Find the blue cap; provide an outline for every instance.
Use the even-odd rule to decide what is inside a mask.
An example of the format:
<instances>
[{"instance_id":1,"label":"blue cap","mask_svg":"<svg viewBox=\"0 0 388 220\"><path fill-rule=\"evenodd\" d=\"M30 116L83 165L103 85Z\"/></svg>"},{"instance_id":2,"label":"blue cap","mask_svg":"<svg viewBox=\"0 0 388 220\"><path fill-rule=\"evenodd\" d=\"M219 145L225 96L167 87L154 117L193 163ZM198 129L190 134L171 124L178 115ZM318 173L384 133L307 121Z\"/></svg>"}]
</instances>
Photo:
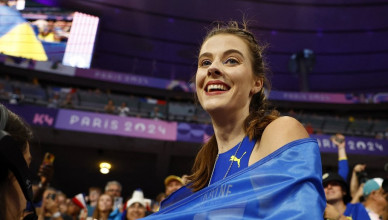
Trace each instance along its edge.
<instances>
[{"instance_id":1,"label":"blue cap","mask_svg":"<svg viewBox=\"0 0 388 220\"><path fill-rule=\"evenodd\" d=\"M363 193L364 197L366 197L373 191L380 189L380 188L382 185L383 179L381 178L372 178L374 179L369 179L365 184L363 188Z\"/></svg>"}]
</instances>

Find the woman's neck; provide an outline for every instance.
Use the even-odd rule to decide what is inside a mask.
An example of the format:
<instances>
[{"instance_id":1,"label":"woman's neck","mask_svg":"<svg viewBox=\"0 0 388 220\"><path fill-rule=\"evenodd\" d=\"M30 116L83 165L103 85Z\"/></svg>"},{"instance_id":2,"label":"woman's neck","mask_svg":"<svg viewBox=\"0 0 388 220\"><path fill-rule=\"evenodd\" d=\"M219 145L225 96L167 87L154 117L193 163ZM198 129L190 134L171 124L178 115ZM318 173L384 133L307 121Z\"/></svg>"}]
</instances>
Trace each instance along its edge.
<instances>
[{"instance_id":1,"label":"woman's neck","mask_svg":"<svg viewBox=\"0 0 388 220\"><path fill-rule=\"evenodd\" d=\"M232 148L240 142L242 141L245 136L245 132L244 131L243 126L246 116L244 117L231 117L218 120L216 120L213 116L212 119L213 127L215 136L217 141L218 149L218 153L223 153L227 151Z\"/></svg>"},{"instance_id":2,"label":"woman's neck","mask_svg":"<svg viewBox=\"0 0 388 220\"><path fill-rule=\"evenodd\" d=\"M365 205L364 203L365 208L366 208L381 216L384 212L385 208L385 206L382 206L373 202L370 202L370 200L366 200Z\"/></svg>"},{"instance_id":3,"label":"woman's neck","mask_svg":"<svg viewBox=\"0 0 388 220\"><path fill-rule=\"evenodd\" d=\"M101 211L100 214L100 218L106 220L108 219L110 212L108 211Z\"/></svg>"},{"instance_id":4,"label":"woman's neck","mask_svg":"<svg viewBox=\"0 0 388 220\"><path fill-rule=\"evenodd\" d=\"M346 206L342 200L343 199L339 200L336 202L330 205L333 205L337 211L341 214L343 214L345 212L346 208Z\"/></svg>"}]
</instances>

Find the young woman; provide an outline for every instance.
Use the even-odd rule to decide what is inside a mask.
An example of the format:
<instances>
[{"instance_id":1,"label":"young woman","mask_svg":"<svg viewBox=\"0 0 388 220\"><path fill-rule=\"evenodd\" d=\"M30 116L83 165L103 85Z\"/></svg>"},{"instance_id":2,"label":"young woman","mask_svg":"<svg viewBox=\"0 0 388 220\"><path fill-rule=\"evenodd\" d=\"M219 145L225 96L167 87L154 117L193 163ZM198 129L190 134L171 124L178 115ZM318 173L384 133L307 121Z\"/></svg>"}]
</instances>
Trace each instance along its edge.
<instances>
[{"instance_id":1,"label":"young woman","mask_svg":"<svg viewBox=\"0 0 388 220\"><path fill-rule=\"evenodd\" d=\"M325 202L321 178L321 166L319 150L316 140L310 139L304 127L292 117L280 117L277 111L269 109L263 88L269 89L269 83L266 75L268 71L263 58L263 47L258 44L253 34L248 31L244 23L241 28L236 21L225 24L219 24L207 34L200 48L196 78L196 93L201 106L210 114L214 130L214 134L198 153L193 168L193 173L190 177L188 186L179 190L164 201L161 210L155 215L155 219L250 219L322 219Z\"/></svg>"},{"instance_id":2,"label":"young woman","mask_svg":"<svg viewBox=\"0 0 388 220\"><path fill-rule=\"evenodd\" d=\"M117 211L118 210L113 210L113 206L114 202L113 201L113 197L107 194L102 194L98 199L97 205L93 213L92 219L103 220L120 220L121 218L120 212L119 214Z\"/></svg>"},{"instance_id":3,"label":"young woman","mask_svg":"<svg viewBox=\"0 0 388 220\"><path fill-rule=\"evenodd\" d=\"M0 103L0 219L20 219L24 216L23 212L26 208L26 200L32 201L32 186L25 183L31 180L28 177L28 167L31 161L29 142L32 138L32 132L28 125L18 116L9 110ZM36 215L29 215L30 219L34 219Z\"/></svg>"}]
</instances>

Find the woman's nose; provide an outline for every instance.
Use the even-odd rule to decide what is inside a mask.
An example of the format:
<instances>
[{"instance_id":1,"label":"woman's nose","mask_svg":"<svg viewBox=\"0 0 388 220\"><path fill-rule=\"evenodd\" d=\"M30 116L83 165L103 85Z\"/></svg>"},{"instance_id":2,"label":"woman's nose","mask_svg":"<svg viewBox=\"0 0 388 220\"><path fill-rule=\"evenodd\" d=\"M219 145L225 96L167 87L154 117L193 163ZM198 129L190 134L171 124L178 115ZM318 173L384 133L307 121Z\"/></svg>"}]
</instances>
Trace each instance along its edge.
<instances>
[{"instance_id":1,"label":"woman's nose","mask_svg":"<svg viewBox=\"0 0 388 220\"><path fill-rule=\"evenodd\" d=\"M208 76L213 75L220 75L222 74L218 66L217 62L215 62L208 68L208 72L207 74Z\"/></svg>"}]
</instances>

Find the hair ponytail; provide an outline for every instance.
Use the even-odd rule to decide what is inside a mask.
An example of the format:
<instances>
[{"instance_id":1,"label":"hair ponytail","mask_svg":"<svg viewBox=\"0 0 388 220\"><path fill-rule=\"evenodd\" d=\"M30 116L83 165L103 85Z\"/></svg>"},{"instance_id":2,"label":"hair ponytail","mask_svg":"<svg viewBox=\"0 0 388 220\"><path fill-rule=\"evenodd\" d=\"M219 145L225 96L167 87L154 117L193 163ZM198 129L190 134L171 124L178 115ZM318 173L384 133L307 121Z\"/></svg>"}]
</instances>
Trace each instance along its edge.
<instances>
[{"instance_id":1,"label":"hair ponytail","mask_svg":"<svg viewBox=\"0 0 388 220\"><path fill-rule=\"evenodd\" d=\"M216 156L218 153L218 149L217 142L215 136L216 135L212 135L208 142L204 144L200 150L199 151L194 162L192 169L193 174L188 177L189 180L191 184L190 187L193 191L197 191L207 186L207 185L210 180L211 175L214 163L215 163Z\"/></svg>"},{"instance_id":2,"label":"hair ponytail","mask_svg":"<svg viewBox=\"0 0 388 220\"><path fill-rule=\"evenodd\" d=\"M258 93L253 96L250 105L250 112L244 122L244 132L248 135L250 140L255 139L260 139L267 125L280 116L280 114L277 110L269 109L269 101L265 98L264 89L263 89Z\"/></svg>"}]
</instances>

